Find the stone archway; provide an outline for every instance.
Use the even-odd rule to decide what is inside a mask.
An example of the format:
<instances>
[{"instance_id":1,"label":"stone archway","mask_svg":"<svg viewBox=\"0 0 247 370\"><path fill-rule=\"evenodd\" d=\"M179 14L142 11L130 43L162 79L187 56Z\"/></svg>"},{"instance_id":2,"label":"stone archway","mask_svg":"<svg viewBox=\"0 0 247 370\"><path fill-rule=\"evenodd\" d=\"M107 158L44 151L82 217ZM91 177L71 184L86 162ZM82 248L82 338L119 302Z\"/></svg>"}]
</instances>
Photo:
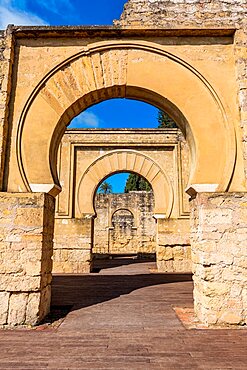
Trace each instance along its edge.
<instances>
[{"instance_id":1,"label":"stone archway","mask_svg":"<svg viewBox=\"0 0 247 370\"><path fill-rule=\"evenodd\" d=\"M146 178L151 185L154 193L155 204L154 213L154 217L161 218L169 218L172 210L174 198L173 189L169 180L163 171L155 161L146 155L133 150L114 150L102 156L89 166L83 175L79 183L76 197L80 214L85 217L94 217L95 213L93 203L94 195L100 181L112 174L123 171L136 173Z\"/></svg>"},{"instance_id":2,"label":"stone archway","mask_svg":"<svg viewBox=\"0 0 247 370\"><path fill-rule=\"evenodd\" d=\"M111 42L103 42L91 45L81 52L69 58L48 73L42 80L29 98L21 115L18 132L17 148L18 164L23 182L21 186L23 190L44 191L54 195L60 190L55 164L58 145L63 134L66 126L73 117L87 107L102 100L117 97L136 98L153 104L167 111L176 121L184 133L189 143L192 155L192 161L190 179L190 188L212 191L224 191L229 188L234 175L234 167L236 159L236 142L233 123L227 106L207 80L193 67L180 58L151 43L143 42L128 42L122 41L117 43ZM32 159L38 146L41 150L40 155L34 164ZM36 134L42 119L42 130ZM207 166L209 159L212 166ZM184 86L191 86L187 90ZM148 69L148 77L145 76ZM205 171L200 170L205 167Z\"/></svg>"},{"instance_id":3,"label":"stone archway","mask_svg":"<svg viewBox=\"0 0 247 370\"><path fill-rule=\"evenodd\" d=\"M130 30L104 30L101 35L98 30L58 30L15 29L16 37L8 35L8 56L4 98L4 120L2 153L9 154L1 161L4 168L4 190L8 191L2 195L2 215L6 222L3 227L4 252L1 258L6 276L2 273L1 294L3 301L3 323L34 323L40 320L49 309L54 199L61 189L58 179L56 164L58 146L65 129L70 120L86 108L98 102L115 97L133 98L145 101L167 111L180 127L189 143L192 159L188 193L194 196L198 192L210 192L201 195L193 202L192 223L193 260L195 276L195 302L197 315L206 323L246 323L246 296L245 277L246 255L242 241L242 230L246 228L246 193L232 194L246 190L244 171L244 151L242 145L245 139L240 126L239 111L244 112L244 102L238 100L238 91L236 75L242 74L243 39L234 42L234 30ZM82 36L84 41L75 46L76 31ZM9 258L17 270L8 275ZM66 39L66 44L54 42L58 35ZM224 238L232 243L226 254ZM30 241L34 251L26 255ZM20 318L17 308L24 307ZM215 278L214 266L221 278ZM35 65L30 68L30 60L36 60ZM234 280L235 272L239 275L238 282ZM240 100L243 100L241 81ZM232 231L236 227L238 239ZM82 223L80 230L89 226ZM12 225L22 225L19 229ZM68 45L73 38L73 45ZM233 294L232 286L236 287Z\"/></svg>"},{"instance_id":4,"label":"stone archway","mask_svg":"<svg viewBox=\"0 0 247 370\"><path fill-rule=\"evenodd\" d=\"M189 212L188 197L184 192L188 179L189 165L189 154L188 147L181 135L180 131L176 129L109 129L78 130L68 129L64 135L59 149L58 162L59 179L63 185L63 191L58 195L55 220L54 251L53 259L54 273L81 273L90 271L90 261L92 256L106 254L110 237L111 219L111 211L122 204L128 205L128 209L132 211L138 221L137 237L138 248L133 248L132 252L153 254L157 256L159 271L179 272L191 272L191 262L183 263L190 258L189 233ZM150 198L149 193L138 195L121 194L121 201L116 193L108 198L95 194L96 187L111 174L128 171L142 174L152 184L154 192ZM172 248L176 250L176 254L165 253ZM184 250L188 247L189 252L185 255ZM90 244L90 235L94 235ZM177 237L172 238L172 234Z\"/></svg>"}]
</instances>

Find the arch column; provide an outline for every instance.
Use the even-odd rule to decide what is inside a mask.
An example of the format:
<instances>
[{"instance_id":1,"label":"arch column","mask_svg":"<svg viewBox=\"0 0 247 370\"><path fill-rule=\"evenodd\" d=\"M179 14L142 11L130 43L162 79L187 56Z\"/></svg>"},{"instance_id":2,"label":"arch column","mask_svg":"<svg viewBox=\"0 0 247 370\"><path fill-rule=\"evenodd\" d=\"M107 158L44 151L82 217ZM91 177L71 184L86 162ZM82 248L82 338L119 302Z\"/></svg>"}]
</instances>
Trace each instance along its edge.
<instances>
[{"instance_id":1,"label":"arch column","mask_svg":"<svg viewBox=\"0 0 247 370\"><path fill-rule=\"evenodd\" d=\"M206 193L202 192L195 195L191 203L191 237L194 287L194 302L195 312L200 321L207 325L222 325L247 324L247 276L246 272L247 260L247 193Z\"/></svg>"},{"instance_id":2,"label":"arch column","mask_svg":"<svg viewBox=\"0 0 247 370\"><path fill-rule=\"evenodd\" d=\"M0 193L0 217L2 221L0 226L1 242L1 246L0 261L1 265L0 274L0 325L33 325L38 323L48 314L50 309L52 270L53 234L54 226L54 198L45 193Z\"/></svg>"}]
</instances>

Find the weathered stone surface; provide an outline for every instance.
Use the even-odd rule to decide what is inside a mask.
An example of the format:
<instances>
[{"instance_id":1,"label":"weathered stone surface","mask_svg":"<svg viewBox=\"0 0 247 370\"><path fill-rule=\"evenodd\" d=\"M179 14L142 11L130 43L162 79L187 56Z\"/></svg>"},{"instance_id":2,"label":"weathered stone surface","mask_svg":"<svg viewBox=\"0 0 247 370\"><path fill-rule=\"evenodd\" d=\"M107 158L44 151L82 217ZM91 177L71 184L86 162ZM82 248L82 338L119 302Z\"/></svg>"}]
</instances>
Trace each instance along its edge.
<instances>
[{"instance_id":1,"label":"weathered stone surface","mask_svg":"<svg viewBox=\"0 0 247 370\"><path fill-rule=\"evenodd\" d=\"M247 157L247 59L246 2L242 0L203 1L197 0L129 0L118 26L104 30L94 29L11 28L0 35L0 189L10 192L43 191L55 195L59 192L56 162L57 158L57 145L65 127L75 115L92 105L110 98L136 98L155 105L171 113L183 130L189 144L191 156L189 183L191 193L195 194L198 190L235 192L235 196L226 194L227 202L218 203L217 198L200 198L201 204L194 203L192 217L194 221L192 257L195 275L195 303L201 319L208 323L246 323L246 254L245 247L246 211L242 199L245 195L238 196L236 192L246 191ZM44 291L44 301L48 302L51 263L52 228L49 224L53 217L41 197L8 195L2 196L0 207L0 246L3 263L1 277L11 288L5 293L18 294L27 294L26 289L33 288L35 293ZM69 199L69 213L64 212L66 217L81 217L80 209ZM82 191L92 207L93 190L86 187ZM91 240L82 232L81 240L88 252L91 248ZM182 181L173 181L173 191L178 192L183 188ZM99 182L101 168L96 166L93 173L97 177L91 183ZM38 221L43 213L35 210L36 206L45 209L43 224ZM23 321L11 308L11 320ZM34 209L34 219L27 218L28 208ZM161 232L160 246L169 247ZM30 259L25 266L26 250L30 246ZM182 213L183 204L180 203L175 217ZM147 160L150 175L154 161ZM158 200L167 200L158 190ZM42 256L31 252L42 248ZM121 154L121 160L127 157L125 148ZM188 245L183 242L174 241L173 245ZM22 291L16 291L19 279ZM74 186L74 179L66 185ZM41 268L35 268L33 264L41 264ZM115 155L108 163L111 167ZM82 158L86 167L87 158ZM40 273L41 284L37 284ZM42 309L46 313L47 303ZM28 281L21 286L23 279Z\"/></svg>"},{"instance_id":2,"label":"weathered stone surface","mask_svg":"<svg viewBox=\"0 0 247 370\"><path fill-rule=\"evenodd\" d=\"M161 219L157 220L157 250L156 254L157 258L157 265L158 271L163 272L191 272L191 258L190 235L190 227L189 220L184 218L185 219Z\"/></svg>"},{"instance_id":3,"label":"weathered stone surface","mask_svg":"<svg viewBox=\"0 0 247 370\"><path fill-rule=\"evenodd\" d=\"M191 272L191 249L190 245L172 245L168 246L157 246L157 265L158 271L163 272Z\"/></svg>"},{"instance_id":4,"label":"weathered stone surface","mask_svg":"<svg viewBox=\"0 0 247 370\"><path fill-rule=\"evenodd\" d=\"M25 316L26 318L26 310L28 295L27 293L12 293L10 297L9 303L8 316L8 325L21 325L26 323Z\"/></svg>"},{"instance_id":5,"label":"weathered stone surface","mask_svg":"<svg viewBox=\"0 0 247 370\"><path fill-rule=\"evenodd\" d=\"M247 137L246 133L247 121L247 91L246 87L247 75L247 59L246 55L247 41L247 12L246 1L242 0L218 0L214 1L188 0L128 0L125 5L124 10L119 20L115 20L115 25L123 27L168 28L218 28L227 28L231 27L237 30L234 37L235 49L236 77L237 75L239 105L240 109L240 124L242 128L242 139L244 152L245 170L247 176Z\"/></svg>"},{"instance_id":6,"label":"weathered stone surface","mask_svg":"<svg viewBox=\"0 0 247 370\"><path fill-rule=\"evenodd\" d=\"M6 155L7 141L8 129L9 107L9 103L11 94L12 73L12 69L14 54L14 50L13 46L14 42L11 32L6 32L0 31L0 191L4 190L3 189L3 182L4 170L6 163Z\"/></svg>"},{"instance_id":7,"label":"weathered stone surface","mask_svg":"<svg viewBox=\"0 0 247 370\"><path fill-rule=\"evenodd\" d=\"M9 301L10 293L6 292L0 292L0 325L4 325L7 324L8 319L8 315Z\"/></svg>"},{"instance_id":8,"label":"weathered stone surface","mask_svg":"<svg viewBox=\"0 0 247 370\"><path fill-rule=\"evenodd\" d=\"M191 223L192 229L192 258L194 278L194 290L195 310L200 320L209 325L240 324L246 324L247 320L246 290L247 278L247 247L246 242L247 204L247 193L218 193L213 194L207 193L199 193L192 203Z\"/></svg>"},{"instance_id":9,"label":"weathered stone surface","mask_svg":"<svg viewBox=\"0 0 247 370\"><path fill-rule=\"evenodd\" d=\"M89 218L74 219L56 219L55 228L53 262L53 272L58 273L90 273L92 257L92 226L93 220Z\"/></svg>"},{"instance_id":10,"label":"weathered stone surface","mask_svg":"<svg viewBox=\"0 0 247 370\"><path fill-rule=\"evenodd\" d=\"M98 254L109 254L148 253L155 253L156 249L156 223L153 217L154 203L154 197L152 192L141 192L137 191L124 194L97 194L95 201L95 208L97 215L94 226L94 242L93 253Z\"/></svg>"},{"instance_id":11,"label":"weathered stone surface","mask_svg":"<svg viewBox=\"0 0 247 370\"><path fill-rule=\"evenodd\" d=\"M34 325L39 321L40 303L40 292L36 292L38 293L30 293L28 297L27 303L26 312L25 322L29 323L30 325ZM44 314L43 318L45 316Z\"/></svg>"},{"instance_id":12,"label":"weathered stone surface","mask_svg":"<svg viewBox=\"0 0 247 370\"><path fill-rule=\"evenodd\" d=\"M52 264L53 231L54 223L54 199L50 196L46 194L20 194L0 193L0 217L1 221L0 228L0 235L1 239L0 248L0 262L1 266L0 273L0 294L2 298L0 308L1 324L14 325L29 324L33 324L41 320L49 312L50 298L50 291ZM5 316L8 311L8 317Z\"/></svg>"},{"instance_id":13,"label":"weathered stone surface","mask_svg":"<svg viewBox=\"0 0 247 370\"><path fill-rule=\"evenodd\" d=\"M170 222L168 227L166 244L189 244L189 239L186 234L181 235L189 216L188 212L189 208L188 197L184 191L188 181L190 157L188 146L180 130L174 129L161 129L157 130L141 129L88 130L79 130L67 130L61 142L58 164L60 179L63 189L57 200L55 227L54 250L53 260L54 272L74 273L79 272L83 273L89 271L91 258L91 245L95 255L110 254L140 253L144 254L155 253L157 241L156 234L157 224L153 217L155 209L161 209L165 203L172 204L170 217L177 220L174 224ZM122 170L127 162L132 170L134 165L142 167L145 173L150 172L150 177L160 177L152 168L146 168L142 163L146 157L151 158L164 172L173 190L167 191L159 179L153 195L139 192L119 195L97 195L93 204L93 193L101 179L102 171L106 171L110 175L115 170ZM107 161L93 171L91 167L97 159L106 156L116 150L117 157ZM116 211L122 212L124 209L131 213L133 217L124 228L122 216ZM90 221L84 214L88 208L97 216L94 220L93 239ZM119 149L128 145L129 150L133 150L129 156L120 153ZM89 173L89 179L79 191L82 178ZM162 245L163 230L159 221L160 244ZM143 155L140 162L136 155L137 151ZM82 196L84 200L80 209L78 201ZM158 270L163 271L161 262ZM174 200L169 198L174 193ZM71 186L74 180L76 186ZM187 219L177 219L181 216ZM72 158L76 158L75 164ZM179 272L183 268L179 266ZM98 144L94 144L95 140Z\"/></svg>"},{"instance_id":14,"label":"weathered stone surface","mask_svg":"<svg viewBox=\"0 0 247 370\"><path fill-rule=\"evenodd\" d=\"M234 27L244 22L246 18L247 11L245 1L239 0L219 0L211 1L191 0L129 0L125 5L124 10L119 21L115 21L115 25L128 26L137 26L152 27L150 26L171 28L180 27L219 27L221 26Z\"/></svg>"}]
</instances>

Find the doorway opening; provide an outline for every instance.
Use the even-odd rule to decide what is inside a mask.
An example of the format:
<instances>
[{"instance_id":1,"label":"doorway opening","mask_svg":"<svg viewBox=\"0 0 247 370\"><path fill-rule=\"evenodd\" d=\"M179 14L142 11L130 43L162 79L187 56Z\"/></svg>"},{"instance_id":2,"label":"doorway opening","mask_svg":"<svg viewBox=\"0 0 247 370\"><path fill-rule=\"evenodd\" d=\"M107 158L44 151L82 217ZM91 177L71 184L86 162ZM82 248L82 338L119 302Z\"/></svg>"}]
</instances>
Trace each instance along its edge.
<instances>
[{"instance_id":1,"label":"doorway opening","mask_svg":"<svg viewBox=\"0 0 247 370\"><path fill-rule=\"evenodd\" d=\"M97 272L103 267L116 266L130 264L145 261L156 262L156 222L153 216L154 210L154 196L152 187L148 181L137 173L121 172L107 177L98 186L94 199L94 205L95 211L93 245L92 251L93 257L93 272Z\"/></svg>"}]
</instances>

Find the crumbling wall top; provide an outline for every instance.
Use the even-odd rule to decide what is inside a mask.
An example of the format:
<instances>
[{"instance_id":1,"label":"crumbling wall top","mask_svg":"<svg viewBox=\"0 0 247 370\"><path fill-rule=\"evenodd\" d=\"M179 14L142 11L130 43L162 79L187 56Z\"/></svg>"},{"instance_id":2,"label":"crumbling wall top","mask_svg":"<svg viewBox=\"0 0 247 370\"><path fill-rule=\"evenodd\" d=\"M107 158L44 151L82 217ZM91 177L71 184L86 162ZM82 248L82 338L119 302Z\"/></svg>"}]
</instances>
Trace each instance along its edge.
<instances>
[{"instance_id":1,"label":"crumbling wall top","mask_svg":"<svg viewBox=\"0 0 247 370\"><path fill-rule=\"evenodd\" d=\"M245 24L246 26L247 12L247 0L182 0L128 0L119 21L114 21L115 25L126 27L130 26L143 27L165 27L169 28L184 27L223 27L230 26L238 28Z\"/></svg>"}]
</instances>

